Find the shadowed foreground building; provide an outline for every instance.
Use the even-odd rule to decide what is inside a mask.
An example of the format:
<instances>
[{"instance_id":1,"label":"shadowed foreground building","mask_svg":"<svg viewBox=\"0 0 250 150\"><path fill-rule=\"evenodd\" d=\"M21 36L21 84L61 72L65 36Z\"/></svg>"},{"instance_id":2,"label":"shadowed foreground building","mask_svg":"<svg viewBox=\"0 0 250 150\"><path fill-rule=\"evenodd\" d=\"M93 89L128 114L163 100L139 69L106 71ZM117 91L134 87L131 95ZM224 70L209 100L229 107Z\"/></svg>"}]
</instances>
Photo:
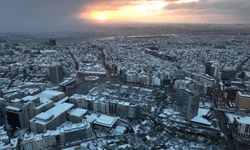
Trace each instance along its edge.
<instances>
[{"instance_id":1,"label":"shadowed foreground building","mask_svg":"<svg viewBox=\"0 0 250 150\"><path fill-rule=\"evenodd\" d=\"M189 120L196 116L198 112L199 104L199 94L198 92L190 91L189 89L183 88L185 89L178 89L177 92L176 103L180 112L183 113L184 117L188 120Z\"/></svg>"},{"instance_id":2,"label":"shadowed foreground building","mask_svg":"<svg viewBox=\"0 0 250 150\"><path fill-rule=\"evenodd\" d=\"M3 94L4 95L1 89L0 92L0 98L3 98Z\"/></svg>"},{"instance_id":3,"label":"shadowed foreground building","mask_svg":"<svg viewBox=\"0 0 250 150\"><path fill-rule=\"evenodd\" d=\"M90 124L86 122L81 122L81 123L69 125L69 126L60 127L55 130L48 130L47 132L39 134L33 134L35 133L27 134L25 135L23 140L21 144L22 149L25 150L33 150L52 149L60 149L64 147L73 145L78 142L80 142L89 138L93 137L93 133L92 128Z\"/></svg>"},{"instance_id":4,"label":"shadowed foreground building","mask_svg":"<svg viewBox=\"0 0 250 150\"><path fill-rule=\"evenodd\" d=\"M250 117L246 116L243 116L235 114L230 113L226 113L226 115L228 118L229 123L232 127L233 130L232 130L234 137L235 135L236 140L240 142L241 143L248 144L249 146L250 138Z\"/></svg>"},{"instance_id":5,"label":"shadowed foreground building","mask_svg":"<svg viewBox=\"0 0 250 150\"><path fill-rule=\"evenodd\" d=\"M14 127L29 128L30 126L30 119L31 119L37 115L42 112L44 112L53 107L54 103L65 97L65 94L62 92L51 90L46 90L34 96L26 96L20 99L16 99L10 100L6 106L6 111L8 122L8 123Z\"/></svg>"},{"instance_id":6,"label":"shadowed foreground building","mask_svg":"<svg viewBox=\"0 0 250 150\"><path fill-rule=\"evenodd\" d=\"M29 120L33 118L36 115L52 107L53 107L53 102L49 100L43 101L42 102L38 96L26 96L25 98L19 99L11 100L6 107L6 111L8 122L8 124L12 125L14 127L29 128Z\"/></svg>"},{"instance_id":7,"label":"shadowed foreground building","mask_svg":"<svg viewBox=\"0 0 250 150\"><path fill-rule=\"evenodd\" d=\"M5 107L6 103L4 99L0 98L0 126L5 123Z\"/></svg>"},{"instance_id":8,"label":"shadowed foreground building","mask_svg":"<svg viewBox=\"0 0 250 150\"><path fill-rule=\"evenodd\" d=\"M64 73L63 68L61 65L52 65L54 66L50 66L49 69L49 74L51 83L56 84L58 84L63 81L64 77Z\"/></svg>"}]
</instances>

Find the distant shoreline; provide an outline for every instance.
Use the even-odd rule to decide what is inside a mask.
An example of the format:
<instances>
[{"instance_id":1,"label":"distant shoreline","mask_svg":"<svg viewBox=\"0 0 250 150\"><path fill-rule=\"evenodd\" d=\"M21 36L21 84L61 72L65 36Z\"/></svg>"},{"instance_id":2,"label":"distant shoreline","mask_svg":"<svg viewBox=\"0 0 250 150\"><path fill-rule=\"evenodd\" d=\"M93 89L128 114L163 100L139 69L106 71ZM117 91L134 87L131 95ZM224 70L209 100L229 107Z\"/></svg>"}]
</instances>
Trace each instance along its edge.
<instances>
[{"instance_id":1,"label":"distant shoreline","mask_svg":"<svg viewBox=\"0 0 250 150\"><path fill-rule=\"evenodd\" d=\"M78 32L44 32L38 33L34 32L28 33L15 32L11 33L0 33L0 39L17 40L24 40L29 39L41 41L45 41L51 38L53 38L60 42L68 42L66 41L73 42L89 41L98 40L104 40L113 39L117 37L139 38L143 38L162 37L169 35L177 35L181 34L196 35L235 35L233 34L242 35L250 35L250 26L246 25L236 25L238 24L230 25L224 25L202 24L176 24L178 25L171 24L166 25L145 25L131 26L127 25L113 26L99 26L95 31L91 31L91 29L87 30L87 27L84 31Z\"/></svg>"}]
</instances>

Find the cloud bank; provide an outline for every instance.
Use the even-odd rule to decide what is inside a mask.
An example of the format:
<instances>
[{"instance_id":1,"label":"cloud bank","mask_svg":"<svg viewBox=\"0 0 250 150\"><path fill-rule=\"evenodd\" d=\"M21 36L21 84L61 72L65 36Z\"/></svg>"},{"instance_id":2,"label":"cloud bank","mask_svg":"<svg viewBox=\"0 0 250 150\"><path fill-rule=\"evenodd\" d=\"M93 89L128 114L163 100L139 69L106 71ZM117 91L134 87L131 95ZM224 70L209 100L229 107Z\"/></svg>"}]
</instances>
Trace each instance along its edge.
<instances>
[{"instance_id":1,"label":"cloud bank","mask_svg":"<svg viewBox=\"0 0 250 150\"><path fill-rule=\"evenodd\" d=\"M124 1L116 0L0 0L0 32L22 31L24 32L29 31L80 31L94 23L87 19L80 19L76 16L81 12L96 11L115 11L125 7L136 5L142 5L145 3L151 2L154 0L128 0ZM250 19L248 19L250 15L250 0L165 0L161 0L168 3L163 9L161 14L156 17L162 17L163 23L235 23L250 23ZM140 19L143 24L143 20L148 23L145 19ZM129 23L129 21L125 19L124 23ZM151 16L149 14L149 21ZM154 9L150 10L154 12Z\"/></svg>"}]
</instances>

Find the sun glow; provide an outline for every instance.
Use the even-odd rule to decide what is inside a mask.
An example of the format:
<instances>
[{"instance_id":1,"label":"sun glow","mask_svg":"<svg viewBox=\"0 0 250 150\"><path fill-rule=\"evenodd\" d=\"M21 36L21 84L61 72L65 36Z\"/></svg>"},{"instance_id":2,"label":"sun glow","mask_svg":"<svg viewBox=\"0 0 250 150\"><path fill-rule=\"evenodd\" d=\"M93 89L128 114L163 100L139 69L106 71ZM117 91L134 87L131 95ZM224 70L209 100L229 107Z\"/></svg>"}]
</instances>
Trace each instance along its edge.
<instances>
[{"instance_id":1,"label":"sun glow","mask_svg":"<svg viewBox=\"0 0 250 150\"><path fill-rule=\"evenodd\" d=\"M114 23L119 22L159 22L165 22L170 19L174 19L174 16L168 14L167 6L174 3L176 4L185 3L196 2L200 0L179 0L171 2L172 1L160 0L156 0L152 1L146 0L138 0L132 1L132 0L127 3L126 3L119 5L119 1L111 1L114 3L101 2L94 5L88 6L90 7L84 10L86 11L81 12L79 18L82 19L86 19L98 22L110 22Z\"/></svg>"},{"instance_id":2,"label":"sun glow","mask_svg":"<svg viewBox=\"0 0 250 150\"><path fill-rule=\"evenodd\" d=\"M95 18L100 21L105 21L107 18L107 14L102 12L101 13L97 13Z\"/></svg>"},{"instance_id":3,"label":"sun glow","mask_svg":"<svg viewBox=\"0 0 250 150\"><path fill-rule=\"evenodd\" d=\"M139 3L135 3L134 10L139 12L142 13L151 13L158 12L164 9L168 4L167 2L163 1L147 1L141 4Z\"/></svg>"}]
</instances>

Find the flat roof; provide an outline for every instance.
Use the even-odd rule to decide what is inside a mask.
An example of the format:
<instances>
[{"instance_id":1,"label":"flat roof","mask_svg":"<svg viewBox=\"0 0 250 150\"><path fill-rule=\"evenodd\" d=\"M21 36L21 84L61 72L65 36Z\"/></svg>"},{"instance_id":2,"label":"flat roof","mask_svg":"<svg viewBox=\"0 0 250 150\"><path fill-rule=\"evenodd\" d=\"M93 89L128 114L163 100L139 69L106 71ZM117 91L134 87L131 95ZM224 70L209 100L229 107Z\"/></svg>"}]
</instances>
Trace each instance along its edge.
<instances>
[{"instance_id":1,"label":"flat roof","mask_svg":"<svg viewBox=\"0 0 250 150\"><path fill-rule=\"evenodd\" d=\"M69 100L69 97L67 96L55 103L55 105L57 105L63 103L64 103Z\"/></svg>"},{"instance_id":2,"label":"flat roof","mask_svg":"<svg viewBox=\"0 0 250 150\"><path fill-rule=\"evenodd\" d=\"M192 95L193 96L198 92L194 91L189 90L191 89L186 88L181 88L176 91L184 91Z\"/></svg>"},{"instance_id":3,"label":"flat roof","mask_svg":"<svg viewBox=\"0 0 250 150\"><path fill-rule=\"evenodd\" d=\"M76 81L74 78L68 78L66 79L59 84L60 86L64 86L73 82Z\"/></svg>"},{"instance_id":4,"label":"flat roof","mask_svg":"<svg viewBox=\"0 0 250 150\"><path fill-rule=\"evenodd\" d=\"M106 75L106 71L83 71L84 74L91 74L102 75Z\"/></svg>"},{"instance_id":5,"label":"flat roof","mask_svg":"<svg viewBox=\"0 0 250 150\"><path fill-rule=\"evenodd\" d=\"M198 113L193 119L192 117L191 121L194 122L206 125L211 125L211 121L210 123L207 119L203 118L203 116L208 114L209 110L209 109L200 108L198 109Z\"/></svg>"},{"instance_id":6,"label":"flat roof","mask_svg":"<svg viewBox=\"0 0 250 150\"><path fill-rule=\"evenodd\" d=\"M53 118L53 115L51 114L45 113L47 112L43 112L39 114L36 116L36 119L39 119L45 121L45 122L48 121Z\"/></svg>"},{"instance_id":7,"label":"flat roof","mask_svg":"<svg viewBox=\"0 0 250 150\"><path fill-rule=\"evenodd\" d=\"M45 123L50 121L51 120L52 120L60 115L65 112L71 109L74 105L69 103L61 103L63 104L59 104L55 106L47 111L39 114L37 115L32 119L30 120L41 124L45 124Z\"/></svg>"},{"instance_id":8,"label":"flat roof","mask_svg":"<svg viewBox=\"0 0 250 150\"><path fill-rule=\"evenodd\" d=\"M250 93L246 92L244 92L238 91L239 96L244 97L250 98Z\"/></svg>"},{"instance_id":9,"label":"flat roof","mask_svg":"<svg viewBox=\"0 0 250 150\"><path fill-rule=\"evenodd\" d=\"M230 113L226 113L226 115L231 123L235 122L234 121L234 119L236 119L238 123L245 124L246 124L250 125L250 117L246 116L242 116Z\"/></svg>"},{"instance_id":10,"label":"flat roof","mask_svg":"<svg viewBox=\"0 0 250 150\"><path fill-rule=\"evenodd\" d=\"M87 122L92 123L98 118L98 115L95 113L91 113L90 115L86 115L85 117Z\"/></svg>"},{"instance_id":11,"label":"flat roof","mask_svg":"<svg viewBox=\"0 0 250 150\"><path fill-rule=\"evenodd\" d=\"M27 141L29 140L36 141L42 138L45 138L52 135L59 135L60 133L64 133L68 132L75 131L82 129L84 129L90 127L90 124L86 122L80 122L82 123L75 124L71 124L66 126L60 127L56 128L58 129L52 130L48 130L44 133L37 134L33 133L29 134L25 134L23 141Z\"/></svg>"},{"instance_id":12,"label":"flat roof","mask_svg":"<svg viewBox=\"0 0 250 150\"><path fill-rule=\"evenodd\" d=\"M70 97L71 99L82 100L87 100L92 101L96 100L97 97L89 95L85 95L75 94Z\"/></svg>"},{"instance_id":13,"label":"flat roof","mask_svg":"<svg viewBox=\"0 0 250 150\"><path fill-rule=\"evenodd\" d=\"M21 111L21 109L17 107L11 106L6 106L6 109L17 111Z\"/></svg>"},{"instance_id":14,"label":"flat roof","mask_svg":"<svg viewBox=\"0 0 250 150\"><path fill-rule=\"evenodd\" d=\"M95 121L94 123L98 125L106 126L107 127L111 127L117 122L118 118L118 117L109 116L107 115L101 114Z\"/></svg>"},{"instance_id":15,"label":"flat roof","mask_svg":"<svg viewBox=\"0 0 250 150\"><path fill-rule=\"evenodd\" d=\"M24 101L33 101L39 99L39 97L38 96L34 96L28 95L30 96L26 96L21 99Z\"/></svg>"},{"instance_id":16,"label":"flat roof","mask_svg":"<svg viewBox=\"0 0 250 150\"><path fill-rule=\"evenodd\" d=\"M58 116L64 112L67 111L73 107L75 105L68 103L61 103L63 104L59 104L52 108L47 111L46 113L51 114L55 116Z\"/></svg>"},{"instance_id":17,"label":"flat roof","mask_svg":"<svg viewBox=\"0 0 250 150\"><path fill-rule=\"evenodd\" d=\"M118 101L118 103L124 105L125 106L129 106L131 104L129 102L123 101Z\"/></svg>"},{"instance_id":18,"label":"flat roof","mask_svg":"<svg viewBox=\"0 0 250 150\"><path fill-rule=\"evenodd\" d=\"M90 124L89 123L85 121L86 122L81 122L76 124L72 124L64 126L61 126L56 129L64 132L79 130L77 129L89 127Z\"/></svg>"},{"instance_id":19,"label":"flat roof","mask_svg":"<svg viewBox=\"0 0 250 150\"><path fill-rule=\"evenodd\" d=\"M70 115L80 117L87 113L88 110L80 108L75 108L77 109L73 109L70 113Z\"/></svg>"},{"instance_id":20,"label":"flat roof","mask_svg":"<svg viewBox=\"0 0 250 150\"><path fill-rule=\"evenodd\" d=\"M37 95L39 97L41 98L39 99L45 99L50 100L54 98L55 97L62 95L64 95L64 92L57 91L53 90L46 90L42 92Z\"/></svg>"}]
</instances>

